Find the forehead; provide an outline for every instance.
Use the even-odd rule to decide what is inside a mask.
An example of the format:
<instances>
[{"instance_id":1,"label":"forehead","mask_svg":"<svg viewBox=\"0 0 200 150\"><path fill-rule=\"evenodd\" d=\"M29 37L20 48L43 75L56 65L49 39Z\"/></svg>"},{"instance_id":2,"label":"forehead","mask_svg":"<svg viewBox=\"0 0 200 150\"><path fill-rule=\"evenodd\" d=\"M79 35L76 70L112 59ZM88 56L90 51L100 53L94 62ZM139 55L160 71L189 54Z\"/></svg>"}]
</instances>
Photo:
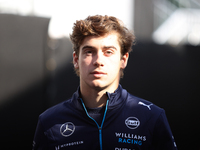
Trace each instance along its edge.
<instances>
[{"instance_id":1,"label":"forehead","mask_svg":"<svg viewBox=\"0 0 200 150\"><path fill-rule=\"evenodd\" d=\"M87 45L94 46L115 46L119 47L119 36L117 32L110 32L112 33L108 33L101 36L89 36L85 37L81 45L80 46L80 50L83 46Z\"/></svg>"}]
</instances>

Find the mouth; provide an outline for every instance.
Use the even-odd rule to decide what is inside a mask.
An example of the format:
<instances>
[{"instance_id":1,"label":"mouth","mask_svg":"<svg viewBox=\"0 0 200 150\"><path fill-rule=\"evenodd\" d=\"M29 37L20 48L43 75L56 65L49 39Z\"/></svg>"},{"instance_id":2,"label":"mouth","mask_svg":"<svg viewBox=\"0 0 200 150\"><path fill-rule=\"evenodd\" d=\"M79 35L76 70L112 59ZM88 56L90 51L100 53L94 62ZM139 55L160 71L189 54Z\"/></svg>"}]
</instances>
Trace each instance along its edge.
<instances>
[{"instance_id":1,"label":"mouth","mask_svg":"<svg viewBox=\"0 0 200 150\"><path fill-rule=\"evenodd\" d=\"M106 73L101 71L95 71L91 72L92 75L98 78L98 77L102 77L102 76L106 75Z\"/></svg>"}]
</instances>

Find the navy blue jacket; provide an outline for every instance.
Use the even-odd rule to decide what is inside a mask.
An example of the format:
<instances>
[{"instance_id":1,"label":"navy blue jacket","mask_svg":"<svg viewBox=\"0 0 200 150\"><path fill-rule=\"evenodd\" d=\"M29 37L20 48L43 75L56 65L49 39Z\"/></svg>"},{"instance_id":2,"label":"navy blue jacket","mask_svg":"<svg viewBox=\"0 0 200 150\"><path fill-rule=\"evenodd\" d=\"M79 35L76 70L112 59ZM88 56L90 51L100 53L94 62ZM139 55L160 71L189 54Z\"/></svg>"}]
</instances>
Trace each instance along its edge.
<instances>
[{"instance_id":1,"label":"navy blue jacket","mask_svg":"<svg viewBox=\"0 0 200 150\"><path fill-rule=\"evenodd\" d=\"M128 92L119 85L118 89L113 93L107 93L108 98L102 122L100 125L92 118L88 114L84 104L79 95L79 89L73 94L72 98L57 105L47 110L39 116L38 124L37 126L33 143L33 150L104 150L177 150L164 110L153 104L147 101L129 94Z\"/></svg>"}]
</instances>

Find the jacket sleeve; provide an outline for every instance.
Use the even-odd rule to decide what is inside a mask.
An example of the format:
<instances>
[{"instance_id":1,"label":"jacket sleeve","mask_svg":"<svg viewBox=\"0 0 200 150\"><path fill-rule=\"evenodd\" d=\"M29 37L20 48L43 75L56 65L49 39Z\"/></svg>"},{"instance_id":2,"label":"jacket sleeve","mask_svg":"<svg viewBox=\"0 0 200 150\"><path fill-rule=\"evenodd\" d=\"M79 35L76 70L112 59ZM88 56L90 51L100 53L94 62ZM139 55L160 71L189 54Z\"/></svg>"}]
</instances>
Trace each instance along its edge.
<instances>
[{"instance_id":1,"label":"jacket sleeve","mask_svg":"<svg viewBox=\"0 0 200 150\"><path fill-rule=\"evenodd\" d=\"M32 150L47 150L48 142L47 138L44 133L44 129L40 120L38 120L38 122L35 133L33 141L33 146Z\"/></svg>"},{"instance_id":2,"label":"jacket sleeve","mask_svg":"<svg viewBox=\"0 0 200 150\"><path fill-rule=\"evenodd\" d=\"M166 116L164 110L163 110L158 119L155 126L154 133L153 144L155 148L155 150L177 150L177 147L173 136L171 130Z\"/></svg>"}]
</instances>

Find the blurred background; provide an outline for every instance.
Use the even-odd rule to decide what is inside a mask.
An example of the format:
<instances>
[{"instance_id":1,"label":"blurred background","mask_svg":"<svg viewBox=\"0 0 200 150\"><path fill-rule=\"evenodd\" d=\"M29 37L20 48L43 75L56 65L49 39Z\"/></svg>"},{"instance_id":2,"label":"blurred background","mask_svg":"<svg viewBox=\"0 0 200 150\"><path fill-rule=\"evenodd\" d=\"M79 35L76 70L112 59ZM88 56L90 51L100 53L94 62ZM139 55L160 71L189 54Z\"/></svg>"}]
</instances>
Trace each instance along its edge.
<instances>
[{"instance_id":1,"label":"blurred background","mask_svg":"<svg viewBox=\"0 0 200 150\"><path fill-rule=\"evenodd\" d=\"M0 0L0 134L1 144L0 148L5 150L18 148L23 150L32 149L32 142L39 114L48 108L71 97L73 93L77 88L79 84L79 79L75 74L73 70L72 59L72 46L69 39L69 35L72 31L73 23L77 20L84 19L89 15L112 15L122 20L127 27L135 32L137 38L137 42L130 55L129 63L125 71L125 75L121 82L122 86L131 93L137 96L148 100L165 109L167 117L176 141L179 150L200 150L199 138L200 132L200 92L198 91L200 83L200 5L200 0L108 0L67 0Z\"/></svg>"}]
</instances>

